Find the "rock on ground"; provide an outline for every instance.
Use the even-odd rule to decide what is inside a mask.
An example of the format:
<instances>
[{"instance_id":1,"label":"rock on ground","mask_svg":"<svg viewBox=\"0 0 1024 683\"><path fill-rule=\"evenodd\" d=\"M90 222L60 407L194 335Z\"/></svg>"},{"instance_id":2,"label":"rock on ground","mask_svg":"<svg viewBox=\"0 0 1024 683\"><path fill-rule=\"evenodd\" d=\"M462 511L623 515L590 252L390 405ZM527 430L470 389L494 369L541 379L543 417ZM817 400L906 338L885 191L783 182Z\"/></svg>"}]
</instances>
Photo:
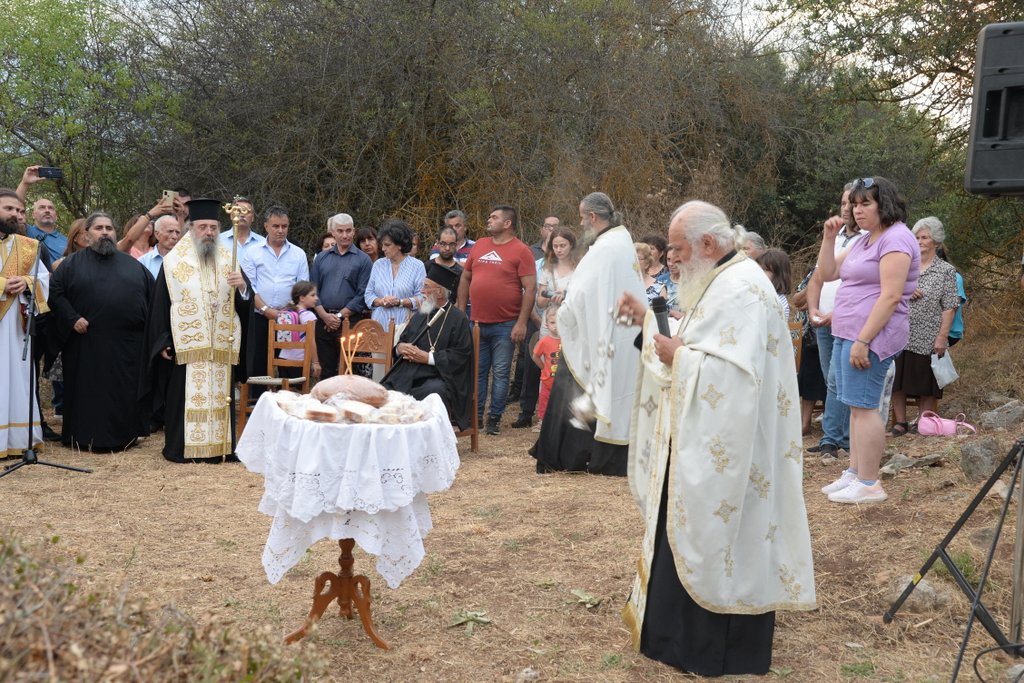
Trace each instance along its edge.
<instances>
[{"instance_id":1,"label":"rock on ground","mask_svg":"<svg viewBox=\"0 0 1024 683\"><path fill-rule=\"evenodd\" d=\"M989 438L980 440L968 441L961 446L960 468L968 479L972 481L983 481L993 473L1000 462L1002 455L999 451L999 446L995 439Z\"/></svg>"},{"instance_id":2,"label":"rock on ground","mask_svg":"<svg viewBox=\"0 0 1024 683\"><path fill-rule=\"evenodd\" d=\"M913 612L922 613L934 611L943 607L950 601L947 593L935 587L926 579L922 579L910 595L905 603L901 606L901 610L905 609ZM887 588L886 599L890 604L896 601L906 587L912 580L912 575L903 575L892 580Z\"/></svg>"},{"instance_id":3,"label":"rock on ground","mask_svg":"<svg viewBox=\"0 0 1024 683\"><path fill-rule=\"evenodd\" d=\"M995 409L982 414L979 421L980 426L987 429L1006 429L1019 425L1024 418L1024 404L1019 400L1013 400Z\"/></svg>"}]
</instances>

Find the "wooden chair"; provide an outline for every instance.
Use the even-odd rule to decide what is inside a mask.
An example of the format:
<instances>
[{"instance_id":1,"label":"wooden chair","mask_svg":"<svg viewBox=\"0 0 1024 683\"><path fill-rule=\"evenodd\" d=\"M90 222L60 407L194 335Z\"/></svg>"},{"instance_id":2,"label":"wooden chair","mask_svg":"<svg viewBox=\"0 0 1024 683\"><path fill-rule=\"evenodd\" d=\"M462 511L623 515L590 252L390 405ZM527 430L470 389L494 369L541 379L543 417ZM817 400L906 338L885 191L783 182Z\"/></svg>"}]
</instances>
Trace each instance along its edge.
<instances>
[{"instance_id":1,"label":"wooden chair","mask_svg":"<svg viewBox=\"0 0 1024 683\"><path fill-rule=\"evenodd\" d=\"M456 437L470 436L471 452L476 453L478 449L479 428L478 419L478 380L479 360L480 332L479 328L476 324L472 324L473 355L472 368L473 387L472 390L472 405L470 426L463 430L456 430Z\"/></svg>"},{"instance_id":2,"label":"wooden chair","mask_svg":"<svg viewBox=\"0 0 1024 683\"><path fill-rule=\"evenodd\" d=\"M385 373L391 368L395 343L395 324L392 320L386 332L381 324L371 319L363 319L350 327L348 319L343 319L341 337L346 338L353 334L362 336L355 349L355 353L382 354L382 357L360 356L352 363L382 364ZM342 356L339 362L339 374L344 374L346 370L345 360Z\"/></svg>"},{"instance_id":3,"label":"wooden chair","mask_svg":"<svg viewBox=\"0 0 1024 683\"><path fill-rule=\"evenodd\" d=\"M250 400L249 385L261 386L273 391L279 389L289 390L301 384L301 393L308 393L310 389L311 375L310 369L315 341L315 322L311 321L305 324L279 324L274 320L268 321L267 362L268 375L249 377L247 382L241 384L237 420L237 433L241 434L255 404ZM304 349L304 360L291 360L279 358L276 352L285 349ZM279 377L276 370L282 367L292 367L301 368L300 376L292 378ZM303 341L278 341L278 332L290 334L280 335L285 339L290 339L296 331L305 334Z\"/></svg>"},{"instance_id":4,"label":"wooden chair","mask_svg":"<svg viewBox=\"0 0 1024 683\"><path fill-rule=\"evenodd\" d=\"M802 356L803 323L798 322L790 322L788 325L795 355L795 362L798 373L799 372Z\"/></svg>"}]
</instances>

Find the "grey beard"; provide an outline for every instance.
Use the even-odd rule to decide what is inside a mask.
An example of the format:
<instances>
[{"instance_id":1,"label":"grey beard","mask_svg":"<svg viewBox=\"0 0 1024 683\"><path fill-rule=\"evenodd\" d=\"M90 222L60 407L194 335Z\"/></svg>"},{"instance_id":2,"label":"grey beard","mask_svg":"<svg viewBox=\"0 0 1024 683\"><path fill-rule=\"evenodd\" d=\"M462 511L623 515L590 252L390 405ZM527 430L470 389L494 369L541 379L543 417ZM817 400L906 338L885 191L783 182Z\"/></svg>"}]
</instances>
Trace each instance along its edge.
<instances>
[{"instance_id":1,"label":"grey beard","mask_svg":"<svg viewBox=\"0 0 1024 683\"><path fill-rule=\"evenodd\" d=\"M116 250L116 246L113 240L108 237L103 237L94 241L90 246L93 251L99 255L105 257L110 256Z\"/></svg>"},{"instance_id":2,"label":"grey beard","mask_svg":"<svg viewBox=\"0 0 1024 683\"><path fill-rule=\"evenodd\" d=\"M209 266L216 266L217 245L214 237L209 239L205 239L198 244L198 253L202 261Z\"/></svg>"},{"instance_id":3,"label":"grey beard","mask_svg":"<svg viewBox=\"0 0 1024 683\"><path fill-rule=\"evenodd\" d=\"M580 239L580 253L581 255L586 253L596 240L599 234L597 230L592 227L585 227L582 235Z\"/></svg>"}]
</instances>

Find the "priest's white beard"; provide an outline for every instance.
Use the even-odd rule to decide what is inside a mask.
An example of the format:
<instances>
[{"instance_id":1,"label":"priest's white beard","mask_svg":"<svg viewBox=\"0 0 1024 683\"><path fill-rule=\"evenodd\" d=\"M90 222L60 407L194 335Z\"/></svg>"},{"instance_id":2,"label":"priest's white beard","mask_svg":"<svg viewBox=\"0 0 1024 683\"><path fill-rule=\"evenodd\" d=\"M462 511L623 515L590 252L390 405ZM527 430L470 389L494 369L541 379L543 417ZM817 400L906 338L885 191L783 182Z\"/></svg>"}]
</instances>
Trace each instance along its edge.
<instances>
[{"instance_id":1,"label":"priest's white beard","mask_svg":"<svg viewBox=\"0 0 1024 683\"><path fill-rule=\"evenodd\" d=\"M424 298L418 309L421 314L429 315L434 312L437 308L436 303L429 297L424 297Z\"/></svg>"},{"instance_id":2,"label":"priest's white beard","mask_svg":"<svg viewBox=\"0 0 1024 683\"><path fill-rule=\"evenodd\" d=\"M706 276L715 266L715 261L694 255L689 261L678 261L679 275L679 287L684 288L688 287L698 282Z\"/></svg>"}]
</instances>

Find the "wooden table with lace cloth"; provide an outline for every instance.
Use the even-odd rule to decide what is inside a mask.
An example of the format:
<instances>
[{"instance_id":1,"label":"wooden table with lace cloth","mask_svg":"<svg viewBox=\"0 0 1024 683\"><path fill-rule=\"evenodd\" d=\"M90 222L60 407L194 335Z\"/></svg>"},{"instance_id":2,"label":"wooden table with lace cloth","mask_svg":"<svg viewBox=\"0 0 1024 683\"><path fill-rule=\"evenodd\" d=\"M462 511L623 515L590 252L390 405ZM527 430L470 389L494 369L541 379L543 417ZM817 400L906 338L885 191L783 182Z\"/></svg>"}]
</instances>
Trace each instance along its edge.
<instances>
[{"instance_id":1,"label":"wooden table with lace cloth","mask_svg":"<svg viewBox=\"0 0 1024 683\"><path fill-rule=\"evenodd\" d=\"M286 643L302 639L331 602L338 601L342 615L352 619L355 607L372 642L387 650L389 645L375 633L370 616L370 584L366 576L352 576L352 547L357 543L364 551L377 556L376 570L393 589L413 572L425 555L423 540L432 527L426 495L450 488L460 463L454 433L440 397L431 394L422 402L427 419L409 424L366 424L320 423L289 416L269 393L262 395L237 445L236 454L249 470L264 475L265 487L259 510L273 519L262 559L268 580L275 585L315 541L328 538L340 541L340 573L324 572L316 578L313 605L304 626L286 637Z\"/></svg>"}]
</instances>

